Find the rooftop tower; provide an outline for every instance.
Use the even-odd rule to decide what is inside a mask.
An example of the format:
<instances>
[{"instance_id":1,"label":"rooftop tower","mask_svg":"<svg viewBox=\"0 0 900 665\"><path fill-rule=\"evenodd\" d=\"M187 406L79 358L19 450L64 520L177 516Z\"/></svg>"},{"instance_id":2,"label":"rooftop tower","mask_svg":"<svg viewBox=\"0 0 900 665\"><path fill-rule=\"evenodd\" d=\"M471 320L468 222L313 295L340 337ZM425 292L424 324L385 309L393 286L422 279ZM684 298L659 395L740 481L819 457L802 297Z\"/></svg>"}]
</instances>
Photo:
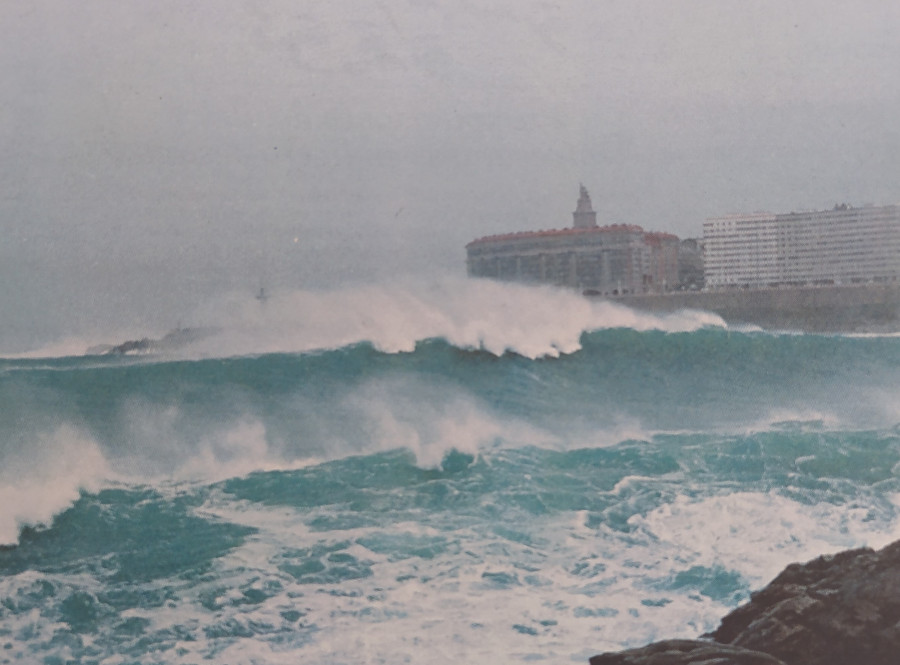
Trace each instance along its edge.
<instances>
[{"instance_id":1,"label":"rooftop tower","mask_svg":"<svg viewBox=\"0 0 900 665\"><path fill-rule=\"evenodd\" d=\"M588 192L583 183L580 187L580 195L577 204L576 209L573 213L573 226L578 229L597 228L596 217L596 213L592 208L591 200Z\"/></svg>"}]
</instances>

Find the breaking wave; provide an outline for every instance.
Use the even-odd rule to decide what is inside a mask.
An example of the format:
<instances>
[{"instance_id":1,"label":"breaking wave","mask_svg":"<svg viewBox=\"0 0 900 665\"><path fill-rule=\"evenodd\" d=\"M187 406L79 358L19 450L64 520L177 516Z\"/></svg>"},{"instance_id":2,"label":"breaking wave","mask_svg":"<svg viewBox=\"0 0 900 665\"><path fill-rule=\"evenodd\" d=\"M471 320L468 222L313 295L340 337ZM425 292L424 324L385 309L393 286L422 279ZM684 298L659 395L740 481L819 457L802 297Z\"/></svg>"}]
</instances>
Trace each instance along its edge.
<instances>
[{"instance_id":1,"label":"breaking wave","mask_svg":"<svg viewBox=\"0 0 900 665\"><path fill-rule=\"evenodd\" d=\"M237 296L211 304L197 315L197 325L218 330L168 354L5 358L0 361L0 626L7 659L22 661L127 659L139 663L248 662L352 663L364 653L375 662L530 662L538 658L583 661L591 654L672 636L697 637L788 562L844 547L883 544L900 535L900 400L900 339L889 336L781 335L725 328L717 318L691 311L663 318L550 290L475 282L470 285L277 294L264 303Z\"/></svg>"}]
</instances>

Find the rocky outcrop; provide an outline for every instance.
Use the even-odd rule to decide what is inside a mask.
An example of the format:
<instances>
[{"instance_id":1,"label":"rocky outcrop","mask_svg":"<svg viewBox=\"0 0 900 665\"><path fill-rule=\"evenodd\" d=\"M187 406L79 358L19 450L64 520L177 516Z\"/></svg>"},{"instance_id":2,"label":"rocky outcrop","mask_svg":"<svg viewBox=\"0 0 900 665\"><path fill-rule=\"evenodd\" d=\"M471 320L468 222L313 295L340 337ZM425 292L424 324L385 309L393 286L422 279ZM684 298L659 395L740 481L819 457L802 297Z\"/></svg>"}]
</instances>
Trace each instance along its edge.
<instances>
[{"instance_id":1,"label":"rocky outcrop","mask_svg":"<svg viewBox=\"0 0 900 665\"><path fill-rule=\"evenodd\" d=\"M900 545L899 541L878 551L864 548L821 557L804 564L791 564L767 586L751 596L750 601L725 617L717 630L702 640L670 640L627 651L596 656L590 660L592 665L803 665L894 665L900 661Z\"/></svg>"},{"instance_id":2,"label":"rocky outcrop","mask_svg":"<svg viewBox=\"0 0 900 665\"><path fill-rule=\"evenodd\" d=\"M128 340L117 345L100 345L91 347L86 351L86 355L133 355L174 352L191 343L213 335L218 331L214 328L176 328L160 338L154 339L148 337L132 340Z\"/></svg>"},{"instance_id":3,"label":"rocky outcrop","mask_svg":"<svg viewBox=\"0 0 900 665\"><path fill-rule=\"evenodd\" d=\"M601 654L590 659L590 665L786 665L784 662L770 655L733 646L694 640L667 640L636 649L615 653Z\"/></svg>"}]
</instances>

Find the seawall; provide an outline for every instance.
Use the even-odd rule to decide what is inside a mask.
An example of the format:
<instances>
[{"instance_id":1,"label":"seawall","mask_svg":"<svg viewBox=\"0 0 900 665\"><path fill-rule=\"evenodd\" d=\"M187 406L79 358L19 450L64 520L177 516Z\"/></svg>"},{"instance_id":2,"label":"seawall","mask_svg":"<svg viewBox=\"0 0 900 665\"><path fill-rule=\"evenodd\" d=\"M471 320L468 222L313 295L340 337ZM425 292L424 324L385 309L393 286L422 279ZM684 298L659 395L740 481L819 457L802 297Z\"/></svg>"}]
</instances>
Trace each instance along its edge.
<instances>
[{"instance_id":1,"label":"seawall","mask_svg":"<svg viewBox=\"0 0 900 665\"><path fill-rule=\"evenodd\" d=\"M630 295L605 298L634 308L657 312L671 312L683 309L697 309L716 313L730 324L749 324L771 329L816 332L900 332L900 285L854 285L848 286L797 287L717 291L677 292L662 294ZM605 297L586 294L593 298Z\"/></svg>"}]
</instances>

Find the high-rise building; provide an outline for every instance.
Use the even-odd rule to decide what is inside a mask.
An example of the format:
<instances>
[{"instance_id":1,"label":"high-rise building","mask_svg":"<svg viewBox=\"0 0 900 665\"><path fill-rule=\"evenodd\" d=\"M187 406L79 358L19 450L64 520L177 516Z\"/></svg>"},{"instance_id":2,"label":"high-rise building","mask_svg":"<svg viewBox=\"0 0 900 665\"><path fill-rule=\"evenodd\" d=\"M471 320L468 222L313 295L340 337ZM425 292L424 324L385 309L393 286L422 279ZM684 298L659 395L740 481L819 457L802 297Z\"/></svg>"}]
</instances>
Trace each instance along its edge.
<instances>
[{"instance_id":1,"label":"high-rise building","mask_svg":"<svg viewBox=\"0 0 900 665\"><path fill-rule=\"evenodd\" d=\"M768 288L806 285L813 286L897 282L900 277L900 206L892 206L856 208L843 204L826 211L794 212L786 214L757 213L710 218L704 224L704 274L706 289L749 288Z\"/></svg>"}]
</instances>

